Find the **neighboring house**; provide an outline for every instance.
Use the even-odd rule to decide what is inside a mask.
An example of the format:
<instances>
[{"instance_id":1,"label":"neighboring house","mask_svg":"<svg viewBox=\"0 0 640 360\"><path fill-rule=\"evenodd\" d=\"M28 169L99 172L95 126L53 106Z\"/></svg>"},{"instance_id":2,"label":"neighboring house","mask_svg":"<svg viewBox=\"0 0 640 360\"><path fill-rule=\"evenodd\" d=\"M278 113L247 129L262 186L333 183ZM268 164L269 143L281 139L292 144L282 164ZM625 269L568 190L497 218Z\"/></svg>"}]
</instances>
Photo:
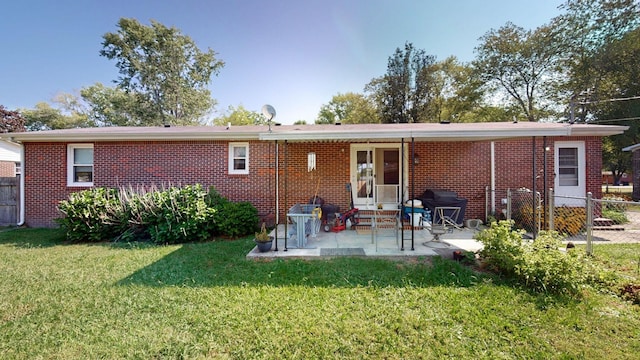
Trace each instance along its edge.
<instances>
[{"instance_id":1,"label":"neighboring house","mask_svg":"<svg viewBox=\"0 0 640 360\"><path fill-rule=\"evenodd\" d=\"M584 196L588 190L598 197L601 193L601 137L623 133L624 126L518 122L499 123L308 125L264 126L213 127L119 127L74 129L4 134L0 137L24 145L23 175L24 203L21 222L34 227L55 226L54 219L59 216L56 206L72 192L96 186L181 185L199 183L206 187L214 186L220 194L234 201L250 201L256 206L261 217L272 224L277 214L282 224L288 207L296 203L307 203L315 194L344 210L348 209L351 196L357 208L372 208L379 204L397 206L397 201L418 197L427 189L447 189L468 200L465 218L483 218L488 202L499 203L500 199L487 199L488 190L526 187L541 190L554 187L556 194Z\"/></svg>"},{"instance_id":2,"label":"neighboring house","mask_svg":"<svg viewBox=\"0 0 640 360\"><path fill-rule=\"evenodd\" d=\"M640 200L640 150L640 144L636 144L629 146L622 149L624 151L632 151L632 183L633 187L632 194L632 198L635 202Z\"/></svg>"},{"instance_id":3,"label":"neighboring house","mask_svg":"<svg viewBox=\"0 0 640 360\"><path fill-rule=\"evenodd\" d=\"M20 169L20 153L21 145L14 143L0 140L0 177L15 177Z\"/></svg>"}]
</instances>

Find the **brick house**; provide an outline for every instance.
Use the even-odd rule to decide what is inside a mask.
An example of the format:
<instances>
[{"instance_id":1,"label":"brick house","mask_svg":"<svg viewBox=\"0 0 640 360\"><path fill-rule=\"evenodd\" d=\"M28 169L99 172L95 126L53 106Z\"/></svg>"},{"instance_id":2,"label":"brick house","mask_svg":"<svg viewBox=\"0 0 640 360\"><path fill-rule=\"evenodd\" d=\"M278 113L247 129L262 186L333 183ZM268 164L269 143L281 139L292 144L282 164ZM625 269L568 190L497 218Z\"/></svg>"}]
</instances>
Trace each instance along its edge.
<instances>
[{"instance_id":1,"label":"brick house","mask_svg":"<svg viewBox=\"0 0 640 360\"><path fill-rule=\"evenodd\" d=\"M632 183L633 187L632 194L632 198L635 202L640 200L640 150L640 144L636 144L629 146L622 149L624 151L632 151Z\"/></svg>"},{"instance_id":2,"label":"brick house","mask_svg":"<svg viewBox=\"0 0 640 360\"><path fill-rule=\"evenodd\" d=\"M6 141L0 141L0 177L15 177L19 169L20 157L20 152L21 146L18 144Z\"/></svg>"},{"instance_id":3,"label":"brick house","mask_svg":"<svg viewBox=\"0 0 640 360\"><path fill-rule=\"evenodd\" d=\"M313 125L295 125L273 126L271 131L265 126L215 127L121 127L74 129L3 134L3 139L23 145L23 203L20 223L35 227L55 226L54 219L59 216L55 206L72 192L94 186L116 187L130 185L182 185L199 183L206 187L213 186L224 196L234 201L250 201L256 206L261 217L272 224L277 216L282 223L288 205L307 202L315 194L343 209L348 208L351 194L357 207L364 208L414 198L427 189L448 189L469 200L464 218L484 218L487 205L486 190L527 187L542 189L552 187L561 195L584 195L588 190L598 197L601 192L601 137L623 133L626 126L546 123L504 123Z\"/></svg>"}]
</instances>

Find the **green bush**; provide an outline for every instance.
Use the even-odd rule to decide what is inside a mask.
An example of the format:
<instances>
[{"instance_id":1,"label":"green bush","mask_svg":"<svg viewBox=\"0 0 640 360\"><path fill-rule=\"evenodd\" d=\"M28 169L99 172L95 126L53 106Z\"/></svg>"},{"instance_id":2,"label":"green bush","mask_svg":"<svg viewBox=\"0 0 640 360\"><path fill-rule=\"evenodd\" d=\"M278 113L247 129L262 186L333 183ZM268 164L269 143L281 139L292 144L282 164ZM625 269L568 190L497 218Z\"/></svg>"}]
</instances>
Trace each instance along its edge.
<instances>
[{"instance_id":1,"label":"green bush","mask_svg":"<svg viewBox=\"0 0 640 360\"><path fill-rule=\"evenodd\" d=\"M502 220L497 222L492 222L488 228L475 235L475 238L483 244L483 248L480 252L480 256L482 257L485 264L494 271L512 273L516 266L521 261L520 258L523 250L522 245L522 236L525 230L512 230L513 225L513 221Z\"/></svg>"},{"instance_id":2,"label":"green bush","mask_svg":"<svg viewBox=\"0 0 640 360\"><path fill-rule=\"evenodd\" d=\"M208 207L205 201L206 193L199 184L194 185L188 185L181 188L172 187L164 191L156 191L147 193L142 196L143 202L147 207L140 217L142 223L147 230L151 240L155 243L166 244L172 244L190 241L202 241L210 237L215 209Z\"/></svg>"},{"instance_id":3,"label":"green bush","mask_svg":"<svg viewBox=\"0 0 640 360\"><path fill-rule=\"evenodd\" d=\"M205 240L216 234L235 237L252 233L257 228L258 220L257 211L253 205L247 202L234 203L219 195L213 187L207 193L200 184L181 187L172 187L167 189L123 188L118 189L95 188L74 193L66 200L60 202L58 208L64 216L56 221L66 229L68 239L75 241L102 241L111 239L128 241L149 240L155 243L168 244Z\"/></svg>"},{"instance_id":4,"label":"green bush","mask_svg":"<svg viewBox=\"0 0 640 360\"><path fill-rule=\"evenodd\" d=\"M536 291L572 295L576 295L583 285L596 281L599 277L597 268L582 253L575 250L564 252L559 250L563 245L561 236L556 232L541 232L536 239L531 241L523 240L521 230L512 230L512 221L501 221L491 225L491 227L477 234L475 238L484 244L484 248L479 252L484 262L493 269L515 278L525 286Z\"/></svg>"},{"instance_id":5,"label":"green bush","mask_svg":"<svg viewBox=\"0 0 640 360\"><path fill-rule=\"evenodd\" d=\"M621 225L619 224L624 224L629 222L629 220L625 212L621 212L616 210L610 209L603 209L602 214L603 217L611 220L616 224Z\"/></svg>"},{"instance_id":6,"label":"green bush","mask_svg":"<svg viewBox=\"0 0 640 360\"><path fill-rule=\"evenodd\" d=\"M252 233L258 229L259 218L257 210L250 202L238 202L236 203L230 202L220 204L214 217L215 221L214 230L215 228L215 233L225 235L231 237L237 237L247 235Z\"/></svg>"},{"instance_id":7,"label":"green bush","mask_svg":"<svg viewBox=\"0 0 640 360\"><path fill-rule=\"evenodd\" d=\"M112 238L121 229L112 220L114 212L118 209L119 201L118 195L116 189L98 188L94 188L70 194L68 199L61 201L58 205L58 209L64 216L55 220L58 224L66 229L67 239L71 241L90 241L94 242Z\"/></svg>"},{"instance_id":8,"label":"green bush","mask_svg":"<svg viewBox=\"0 0 640 360\"><path fill-rule=\"evenodd\" d=\"M515 267L515 274L524 282L526 286L537 291L574 295L578 293L582 286L586 284L588 279L588 273L585 264L588 260L577 251L571 250L564 252L559 249L563 247L562 238L558 233L553 231L549 232L542 231L533 241L524 244L524 249L520 263Z\"/></svg>"}]
</instances>

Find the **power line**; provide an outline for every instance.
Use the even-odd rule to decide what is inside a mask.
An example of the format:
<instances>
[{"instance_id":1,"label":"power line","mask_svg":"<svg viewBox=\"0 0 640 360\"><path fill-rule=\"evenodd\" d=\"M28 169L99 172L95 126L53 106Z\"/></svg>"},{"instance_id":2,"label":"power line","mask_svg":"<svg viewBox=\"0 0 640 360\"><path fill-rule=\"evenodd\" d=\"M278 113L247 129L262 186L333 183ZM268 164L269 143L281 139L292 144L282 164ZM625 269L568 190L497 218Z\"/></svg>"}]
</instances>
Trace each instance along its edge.
<instances>
[{"instance_id":1,"label":"power line","mask_svg":"<svg viewBox=\"0 0 640 360\"><path fill-rule=\"evenodd\" d=\"M583 105L599 103L607 102L611 102L622 101L640 99L640 96L632 96L634 97L619 98L607 99L603 100L587 101L578 102L577 104Z\"/></svg>"},{"instance_id":2,"label":"power line","mask_svg":"<svg viewBox=\"0 0 640 360\"><path fill-rule=\"evenodd\" d=\"M640 120L640 117L630 117L628 118L609 119L599 120L589 121L586 123L595 123L612 122L619 121L636 120Z\"/></svg>"}]
</instances>

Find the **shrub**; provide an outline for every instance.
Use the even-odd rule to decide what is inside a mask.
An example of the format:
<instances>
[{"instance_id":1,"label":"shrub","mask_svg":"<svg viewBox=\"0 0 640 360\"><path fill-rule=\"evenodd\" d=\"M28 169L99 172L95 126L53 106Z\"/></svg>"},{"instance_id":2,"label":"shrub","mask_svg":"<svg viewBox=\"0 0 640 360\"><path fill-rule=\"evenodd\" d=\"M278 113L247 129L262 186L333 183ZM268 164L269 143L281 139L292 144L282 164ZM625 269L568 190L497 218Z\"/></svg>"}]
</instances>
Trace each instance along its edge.
<instances>
[{"instance_id":1,"label":"shrub","mask_svg":"<svg viewBox=\"0 0 640 360\"><path fill-rule=\"evenodd\" d=\"M58 209L64 216L55 220L60 226L66 229L66 235L68 240L73 241L89 241L96 242L111 238L116 235L120 228L113 223L112 217L119 207L119 198L116 190L99 187L76 192L70 194L68 199L59 202Z\"/></svg>"},{"instance_id":2,"label":"shrub","mask_svg":"<svg viewBox=\"0 0 640 360\"><path fill-rule=\"evenodd\" d=\"M523 230L512 230L513 222L509 221L501 221L497 223L493 223L490 228L479 233L474 237L485 245L479 253L485 263L495 270L515 278L525 286L536 291L576 295L582 286L598 278L595 264L590 264L588 258L573 250L564 253L558 249L562 246L562 237L556 232L541 232L535 240L527 241L522 239Z\"/></svg>"},{"instance_id":3,"label":"shrub","mask_svg":"<svg viewBox=\"0 0 640 360\"><path fill-rule=\"evenodd\" d=\"M181 188L172 187L164 191L155 191L144 194L140 199L145 211L140 214L141 223L145 226L152 241L156 243L169 244L180 243L188 241L199 241L206 240L210 235L214 218L215 209L209 207L205 201L206 193L200 185L188 185Z\"/></svg>"},{"instance_id":4,"label":"shrub","mask_svg":"<svg viewBox=\"0 0 640 360\"><path fill-rule=\"evenodd\" d=\"M259 221L256 208L249 202L234 203L223 197L212 187L206 192L200 184L181 187L172 187L165 189L134 187L116 189L96 188L73 193L68 199L59 203L58 208L65 216L57 220L67 231L67 238L76 241L101 241L110 239L127 241L148 240L161 244L170 244L205 240L215 234L235 237L250 234L256 230Z\"/></svg>"},{"instance_id":5,"label":"shrub","mask_svg":"<svg viewBox=\"0 0 640 360\"><path fill-rule=\"evenodd\" d=\"M561 236L556 232L541 231L535 240L524 245L521 261L515 268L515 273L528 287L541 292L563 293L571 295L577 294L580 289L587 281L587 273L584 265L587 260L577 251L572 250L565 252L559 250L563 245Z\"/></svg>"},{"instance_id":6,"label":"shrub","mask_svg":"<svg viewBox=\"0 0 640 360\"><path fill-rule=\"evenodd\" d=\"M616 224L618 225L628 223L629 221L628 217L627 217L625 212L621 212L614 210L603 209L602 214L603 217L611 220Z\"/></svg>"},{"instance_id":7,"label":"shrub","mask_svg":"<svg viewBox=\"0 0 640 360\"><path fill-rule=\"evenodd\" d=\"M250 202L239 202L235 203L231 202L222 202L216 210L218 210L214 216L215 221L214 230L215 233L232 237L237 237L247 235L253 233L258 227L259 219L257 210Z\"/></svg>"},{"instance_id":8,"label":"shrub","mask_svg":"<svg viewBox=\"0 0 640 360\"><path fill-rule=\"evenodd\" d=\"M516 265L520 262L520 258L522 254L522 236L525 230L512 230L513 221L502 220L497 222L492 222L488 228L475 235L475 238L483 244L483 248L479 253L483 259L485 264L493 270L500 272L512 273Z\"/></svg>"}]
</instances>

